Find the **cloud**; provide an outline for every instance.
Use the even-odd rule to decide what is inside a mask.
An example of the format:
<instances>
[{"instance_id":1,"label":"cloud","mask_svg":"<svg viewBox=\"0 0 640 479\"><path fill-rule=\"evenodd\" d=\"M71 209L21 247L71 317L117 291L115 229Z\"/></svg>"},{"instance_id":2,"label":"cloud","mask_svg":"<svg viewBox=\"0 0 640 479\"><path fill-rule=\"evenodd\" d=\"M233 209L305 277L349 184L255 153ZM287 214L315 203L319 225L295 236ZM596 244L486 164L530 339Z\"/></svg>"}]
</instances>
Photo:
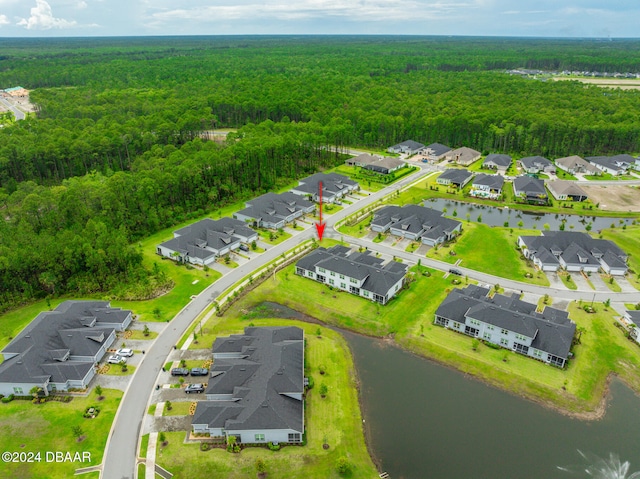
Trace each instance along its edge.
<instances>
[{"instance_id":1,"label":"cloud","mask_svg":"<svg viewBox=\"0 0 640 479\"><path fill-rule=\"evenodd\" d=\"M6 25L10 24L10 22L7 16L5 15L0 15L0 25Z\"/></svg>"},{"instance_id":2,"label":"cloud","mask_svg":"<svg viewBox=\"0 0 640 479\"><path fill-rule=\"evenodd\" d=\"M153 24L164 24L182 20L204 22L238 20L297 20L325 18L330 19L347 19L355 21L377 21L381 22L397 20L403 21L410 17L412 21L439 18L451 13L476 7L483 2L478 0L459 1L442 0L430 3L418 0L358 0L346 2L342 0L302 0L294 2L286 0L267 0L260 3L247 3L227 1L226 4L185 8L166 8L151 14L150 19Z\"/></svg>"},{"instance_id":3,"label":"cloud","mask_svg":"<svg viewBox=\"0 0 640 479\"><path fill-rule=\"evenodd\" d=\"M76 22L54 17L52 11L51 7L46 0L36 0L36 6L30 9L31 16L27 19L23 18L16 25L23 26L29 30L47 30L55 28L66 28L74 26Z\"/></svg>"},{"instance_id":4,"label":"cloud","mask_svg":"<svg viewBox=\"0 0 640 479\"><path fill-rule=\"evenodd\" d=\"M84 0L82 0L78 2L77 1L76 8L80 9L84 9L87 8L88 5L87 4Z\"/></svg>"}]
</instances>

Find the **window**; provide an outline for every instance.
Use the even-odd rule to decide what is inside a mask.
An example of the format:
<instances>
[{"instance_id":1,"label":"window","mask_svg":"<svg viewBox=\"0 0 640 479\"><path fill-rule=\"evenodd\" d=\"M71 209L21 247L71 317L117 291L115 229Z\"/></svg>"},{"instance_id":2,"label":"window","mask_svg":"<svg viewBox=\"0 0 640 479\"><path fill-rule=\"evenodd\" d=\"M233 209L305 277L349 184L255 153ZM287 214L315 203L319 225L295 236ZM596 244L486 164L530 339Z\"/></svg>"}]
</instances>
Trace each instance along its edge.
<instances>
[{"instance_id":1,"label":"window","mask_svg":"<svg viewBox=\"0 0 640 479\"><path fill-rule=\"evenodd\" d=\"M480 325L480 321L474 319L470 319L470 321L469 321L471 324L479 326Z\"/></svg>"},{"instance_id":2,"label":"window","mask_svg":"<svg viewBox=\"0 0 640 479\"><path fill-rule=\"evenodd\" d=\"M319 272L324 273L326 273L326 270L323 268L318 268Z\"/></svg>"},{"instance_id":3,"label":"window","mask_svg":"<svg viewBox=\"0 0 640 479\"><path fill-rule=\"evenodd\" d=\"M340 283L340 288L345 289L346 289L346 283Z\"/></svg>"},{"instance_id":4,"label":"window","mask_svg":"<svg viewBox=\"0 0 640 479\"><path fill-rule=\"evenodd\" d=\"M483 338L487 340L490 340L491 338L491 334L486 332L483 334Z\"/></svg>"},{"instance_id":5,"label":"window","mask_svg":"<svg viewBox=\"0 0 640 479\"><path fill-rule=\"evenodd\" d=\"M508 346L509 342L507 339L503 338L500 340L500 344L504 346Z\"/></svg>"},{"instance_id":6,"label":"window","mask_svg":"<svg viewBox=\"0 0 640 479\"><path fill-rule=\"evenodd\" d=\"M288 436L288 442L291 443L297 443L301 442L301 434L299 433L289 433Z\"/></svg>"},{"instance_id":7,"label":"window","mask_svg":"<svg viewBox=\"0 0 640 479\"><path fill-rule=\"evenodd\" d=\"M19 395L24 395L22 387L13 387L14 393L14 394Z\"/></svg>"},{"instance_id":8,"label":"window","mask_svg":"<svg viewBox=\"0 0 640 479\"><path fill-rule=\"evenodd\" d=\"M363 296L365 297L369 297L369 292L365 290L363 292Z\"/></svg>"},{"instance_id":9,"label":"window","mask_svg":"<svg viewBox=\"0 0 640 479\"><path fill-rule=\"evenodd\" d=\"M494 330L494 326L488 325L487 328L488 330L492 331Z\"/></svg>"},{"instance_id":10,"label":"window","mask_svg":"<svg viewBox=\"0 0 640 479\"><path fill-rule=\"evenodd\" d=\"M502 329L501 332L504 335L508 335L509 331L505 329Z\"/></svg>"},{"instance_id":11,"label":"window","mask_svg":"<svg viewBox=\"0 0 640 479\"><path fill-rule=\"evenodd\" d=\"M265 435L263 434L255 434L255 441L258 442L265 441Z\"/></svg>"},{"instance_id":12,"label":"window","mask_svg":"<svg viewBox=\"0 0 640 479\"><path fill-rule=\"evenodd\" d=\"M357 279L351 278L350 277L350 282L353 283L357 284L358 283Z\"/></svg>"},{"instance_id":13,"label":"window","mask_svg":"<svg viewBox=\"0 0 640 479\"><path fill-rule=\"evenodd\" d=\"M313 277L313 275L314 273L310 271L309 270L308 275L309 277Z\"/></svg>"},{"instance_id":14,"label":"window","mask_svg":"<svg viewBox=\"0 0 640 479\"><path fill-rule=\"evenodd\" d=\"M331 275L329 276L335 276L335 273L333 272L328 273Z\"/></svg>"},{"instance_id":15,"label":"window","mask_svg":"<svg viewBox=\"0 0 640 479\"><path fill-rule=\"evenodd\" d=\"M333 279L329 279L329 283L330 285L334 285L334 281Z\"/></svg>"},{"instance_id":16,"label":"window","mask_svg":"<svg viewBox=\"0 0 640 479\"><path fill-rule=\"evenodd\" d=\"M542 352L536 349L533 349L533 356L537 358L542 358Z\"/></svg>"},{"instance_id":17,"label":"window","mask_svg":"<svg viewBox=\"0 0 640 479\"><path fill-rule=\"evenodd\" d=\"M516 339L523 341L527 341L529 339L525 336L520 334L516 334Z\"/></svg>"},{"instance_id":18,"label":"window","mask_svg":"<svg viewBox=\"0 0 640 479\"><path fill-rule=\"evenodd\" d=\"M339 277L341 279L345 279L345 276L342 274L340 274Z\"/></svg>"}]
</instances>

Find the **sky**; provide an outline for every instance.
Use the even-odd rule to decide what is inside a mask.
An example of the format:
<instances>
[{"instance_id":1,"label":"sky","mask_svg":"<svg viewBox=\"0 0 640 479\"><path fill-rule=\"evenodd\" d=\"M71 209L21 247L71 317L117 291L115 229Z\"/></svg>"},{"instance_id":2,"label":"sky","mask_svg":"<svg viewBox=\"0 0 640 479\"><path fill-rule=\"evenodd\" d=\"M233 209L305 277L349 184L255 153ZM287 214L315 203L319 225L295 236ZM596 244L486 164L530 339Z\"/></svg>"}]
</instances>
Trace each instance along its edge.
<instances>
[{"instance_id":1,"label":"sky","mask_svg":"<svg viewBox=\"0 0 640 479\"><path fill-rule=\"evenodd\" d=\"M0 37L105 36L278 34L393 34L564 37L640 37L640 0L0 0Z\"/></svg>"}]
</instances>

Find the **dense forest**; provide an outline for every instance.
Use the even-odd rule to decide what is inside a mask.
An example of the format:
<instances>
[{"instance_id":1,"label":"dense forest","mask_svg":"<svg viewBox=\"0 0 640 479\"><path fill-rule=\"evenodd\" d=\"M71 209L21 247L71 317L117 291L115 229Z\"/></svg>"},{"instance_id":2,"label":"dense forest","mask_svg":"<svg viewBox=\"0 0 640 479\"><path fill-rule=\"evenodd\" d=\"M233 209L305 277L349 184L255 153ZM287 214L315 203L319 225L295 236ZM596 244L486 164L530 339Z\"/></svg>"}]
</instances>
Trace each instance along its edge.
<instances>
[{"instance_id":1,"label":"dense forest","mask_svg":"<svg viewBox=\"0 0 640 479\"><path fill-rule=\"evenodd\" d=\"M220 205L271 190L294 179L342 161L329 147L361 146L381 149L406 139L473 147L482 151L551 157L640 151L640 91L603 89L574 82L545 82L507 75L505 69L528 68L635 72L640 69L640 41L550 40L414 37L301 37L188 37L81 39L0 39L0 88L20 85L32 91L31 100L39 107L36 115L0 129L0 206L4 220L0 225L0 309L40 296L76 291L83 293L112 290L123 283L144 284L142 296L162 280L142 267L142 256L130 243L136 239L211 210ZM224 127L239 128L222 144L202 140L202 132Z\"/></svg>"}]
</instances>

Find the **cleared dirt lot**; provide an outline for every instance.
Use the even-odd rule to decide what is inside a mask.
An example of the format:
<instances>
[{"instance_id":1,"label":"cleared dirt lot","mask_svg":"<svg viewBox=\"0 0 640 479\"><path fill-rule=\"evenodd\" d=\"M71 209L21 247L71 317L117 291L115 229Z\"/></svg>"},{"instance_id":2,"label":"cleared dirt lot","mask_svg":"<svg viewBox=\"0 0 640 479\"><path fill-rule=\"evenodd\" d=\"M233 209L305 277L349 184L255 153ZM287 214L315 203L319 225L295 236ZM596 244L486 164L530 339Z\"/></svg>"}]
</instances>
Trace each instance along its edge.
<instances>
[{"instance_id":1,"label":"cleared dirt lot","mask_svg":"<svg viewBox=\"0 0 640 479\"><path fill-rule=\"evenodd\" d=\"M623 79L601 78L586 78L564 77L554 77L554 81L561 81L572 80L581 82L587 84L591 84L603 87L626 89L640 89L640 80L636 79Z\"/></svg>"},{"instance_id":2,"label":"cleared dirt lot","mask_svg":"<svg viewBox=\"0 0 640 479\"><path fill-rule=\"evenodd\" d=\"M640 212L640 188L629 186L581 186L586 192L593 203L600 204L600 209L611 211L629 211Z\"/></svg>"}]
</instances>

